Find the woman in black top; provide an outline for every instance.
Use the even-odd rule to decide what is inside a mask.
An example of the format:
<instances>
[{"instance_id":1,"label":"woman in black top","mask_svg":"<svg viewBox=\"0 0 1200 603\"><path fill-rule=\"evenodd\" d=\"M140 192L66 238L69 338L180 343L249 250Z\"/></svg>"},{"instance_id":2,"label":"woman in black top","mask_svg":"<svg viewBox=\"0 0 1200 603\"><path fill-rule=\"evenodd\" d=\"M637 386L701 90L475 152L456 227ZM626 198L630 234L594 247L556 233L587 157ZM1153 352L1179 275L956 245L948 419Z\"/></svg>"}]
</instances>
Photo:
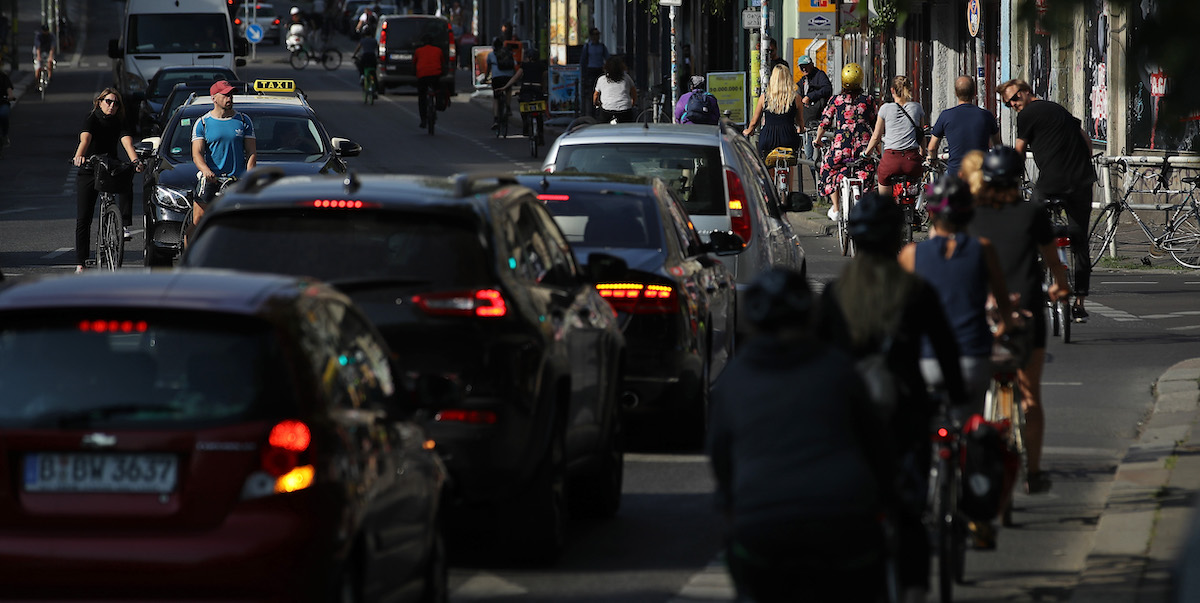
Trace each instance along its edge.
<instances>
[{"instance_id":1,"label":"woman in black top","mask_svg":"<svg viewBox=\"0 0 1200 603\"><path fill-rule=\"evenodd\" d=\"M106 88L93 100L93 108L87 115L72 162L79 168L76 185L77 197L77 214L75 234L77 273L82 271L90 252L90 232L97 199L97 192L94 185L94 172L85 162L90 155L104 155L116 158L123 148L130 161L137 161L137 156L132 144L132 135L126 125L124 109L119 92L111 88ZM118 194L119 206L122 214L125 240L130 240L129 228L132 223L132 177Z\"/></svg>"}]
</instances>

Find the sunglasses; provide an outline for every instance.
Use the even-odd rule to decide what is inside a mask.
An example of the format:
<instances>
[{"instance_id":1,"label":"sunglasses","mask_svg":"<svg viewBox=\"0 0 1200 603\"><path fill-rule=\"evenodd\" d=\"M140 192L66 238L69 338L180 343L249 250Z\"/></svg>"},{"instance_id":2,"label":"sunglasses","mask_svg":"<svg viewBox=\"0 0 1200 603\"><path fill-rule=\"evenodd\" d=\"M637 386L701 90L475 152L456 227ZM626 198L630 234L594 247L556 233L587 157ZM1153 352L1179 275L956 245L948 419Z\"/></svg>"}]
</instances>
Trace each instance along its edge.
<instances>
[{"instance_id":1,"label":"sunglasses","mask_svg":"<svg viewBox=\"0 0 1200 603\"><path fill-rule=\"evenodd\" d=\"M119 105L121 101L114 99L110 99L106 98L104 99L100 99L105 103L111 105Z\"/></svg>"},{"instance_id":2,"label":"sunglasses","mask_svg":"<svg viewBox=\"0 0 1200 603\"><path fill-rule=\"evenodd\" d=\"M1012 107L1012 102L1018 99L1020 93L1019 89L1016 93L1015 91L1012 96L1005 100L1004 105L1010 108Z\"/></svg>"}]
</instances>

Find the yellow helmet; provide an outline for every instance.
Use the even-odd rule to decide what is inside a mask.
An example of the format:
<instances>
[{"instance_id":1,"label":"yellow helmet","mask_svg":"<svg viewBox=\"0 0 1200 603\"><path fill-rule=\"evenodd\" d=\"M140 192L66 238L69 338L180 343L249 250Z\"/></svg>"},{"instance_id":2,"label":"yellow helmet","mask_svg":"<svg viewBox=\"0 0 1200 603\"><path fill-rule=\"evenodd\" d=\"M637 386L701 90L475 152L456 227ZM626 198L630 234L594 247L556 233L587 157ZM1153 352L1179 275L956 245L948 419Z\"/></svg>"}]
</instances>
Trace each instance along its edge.
<instances>
[{"instance_id":1,"label":"yellow helmet","mask_svg":"<svg viewBox=\"0 0 1200 603\"><path fill-rule=\"evenodd\" d=\"M848 86L861 87L863 78L862 68L856 63L848 63L843 68L841 75L842 86Z\"/></svg>"}]
</instances>

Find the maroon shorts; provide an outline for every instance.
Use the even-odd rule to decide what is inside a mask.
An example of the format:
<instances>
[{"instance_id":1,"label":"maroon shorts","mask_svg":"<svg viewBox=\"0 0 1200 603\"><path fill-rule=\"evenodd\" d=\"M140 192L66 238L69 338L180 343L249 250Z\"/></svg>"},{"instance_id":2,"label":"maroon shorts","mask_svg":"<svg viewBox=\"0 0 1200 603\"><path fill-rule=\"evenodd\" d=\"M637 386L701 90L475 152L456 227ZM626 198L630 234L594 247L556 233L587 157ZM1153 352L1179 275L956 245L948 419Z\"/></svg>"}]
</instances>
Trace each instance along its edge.
<instances>
[{"instance_id":1,"label":"maroon shorts","mask_svg":"<svg viewBox=\"0 0 1200 603\"><path fill-rule=\"evenodd\" d=\"M907 176L919 181L923 174L923 158L918 148L914 148L906 150L885 150L879 164L877 176L878 182L887 185L893 183L893 178L897 176Z\"/></svg>"}]
</instances>

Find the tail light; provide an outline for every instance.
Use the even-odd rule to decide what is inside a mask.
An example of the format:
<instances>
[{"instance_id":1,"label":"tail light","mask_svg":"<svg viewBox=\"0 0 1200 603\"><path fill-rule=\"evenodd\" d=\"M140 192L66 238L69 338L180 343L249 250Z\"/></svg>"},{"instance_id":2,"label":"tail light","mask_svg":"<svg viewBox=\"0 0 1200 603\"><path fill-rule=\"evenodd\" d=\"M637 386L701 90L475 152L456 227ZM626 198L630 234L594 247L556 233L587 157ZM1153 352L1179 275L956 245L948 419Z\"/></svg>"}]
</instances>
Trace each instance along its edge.
<instances>
[{"instance_id":1,"label":"tail light","mask_svg":"<svg viewBox=\"0 0 1200 603\"><path fill-rule=\"evenodd\" d=\"M448 29L448 59L452 65L457 65L456 56L456 46L454 38L452 26L448 23L447 25Z\"/></svg>"},{"instance_id":2,"label":"tail light","mask_svg":"<svg viewBox=\"0 0 1200 603\"><path fill-rule=\"evenodd\" d=\"M273 22L273 25L280 25L281 21L279 18L275 18Z\"/></svg>"},{"instance_id":3,"label":"tail light","mask_svg":"<svg viewBox=\"0 0 1200 603\"><path fill-rule=\"evenodd\" d=\"M667 285L632 283L598 283L596 287L601 297L605 298L616 311L631 314L657 314L677 312L679 308L676 293L673 287Z\"/></svg>"},{"instance_id":4,"label":"tail light","mask_svg":"<svg viewBox=\"0 0 1200 603\"><path fill-rule=\"evenodd\" d=\"M242 21L240 17L234 19L234 24L237 25L241 25L242 23Z\"/></svg>"},{"instance_id":5,"label":"tail light","mask_svg":"<svg viewBox=\"0 0 1200 603\"><path fill-rule=\"evenodd\" d=\"M1069 236L1060 236L1056 238L1056 246L1060 248L1065 248L1070 246L1070 240Z\"/></svg>"},{"instance_id":6,"label":"tail light","mask_svg":"<svg viewBox=\"0 0 1200 603\"><path fill-rule=\"evenodd\" d=\"M738 174L730 169L726 169L725 173L728 192L728 207L732 231L741 236L747 246L751 240L752 228L749 209L744 187Z\"/></svg>"},{"instance_id":7,"label":"tail light","mask_svg":"<svg viewBox=\"0 0 1200 603\"><path fill-rule=\"evenodd\" d=\"M378 58L379 56L381 67L386 57L387 29L387 22L385 19L379 28L379 37Z\"/></svg>"},{"instance_id":8,"label":"tail light","mask_svg":"<svg viewBox=\"0 0 1200 603\"><path fill-rule=\"evenodd\" d=\"M484 410L447 409L436 412L434 420L438 422L453 422L473 424L495 424L498 418L495 412Z\"/></svg>"},{"instance_id":9,"label":"tail light","mask_svg":"<svg viewBox=\"0 0 1200 603\"><path fill-rule=\"evenodd\" d=\"M426 314L437 316L473 316L487 318L499 318L507 315L507 304L501 292L492 289L439 292L413 296L412 301Z\"/></svg>"},{"instance_id":10,"label":"tail light","mask_svg":"<svg viewBox=\"0 0 1200 603\"><path fill-rule=\"evenodd\" d=\"M315 475L315 469L310 460L311 431L304 422L296 420L284 420L273 426L261 451L259 468L248 477L243 487L242 498L249 499L302 490L313 486Z\"/></svg>"},{"instance_id":11,"label":"tail light","mask_svg":"<svg viewBox=\"0 0 1200 603\"><path fill-rule=\"evenodd\" d=\"M911 205L915 203L919 193L918 185L914 185L910 188L903 183L895 183L893 186L893 197L900 205Z\"/></svg>"}]
</instances>

